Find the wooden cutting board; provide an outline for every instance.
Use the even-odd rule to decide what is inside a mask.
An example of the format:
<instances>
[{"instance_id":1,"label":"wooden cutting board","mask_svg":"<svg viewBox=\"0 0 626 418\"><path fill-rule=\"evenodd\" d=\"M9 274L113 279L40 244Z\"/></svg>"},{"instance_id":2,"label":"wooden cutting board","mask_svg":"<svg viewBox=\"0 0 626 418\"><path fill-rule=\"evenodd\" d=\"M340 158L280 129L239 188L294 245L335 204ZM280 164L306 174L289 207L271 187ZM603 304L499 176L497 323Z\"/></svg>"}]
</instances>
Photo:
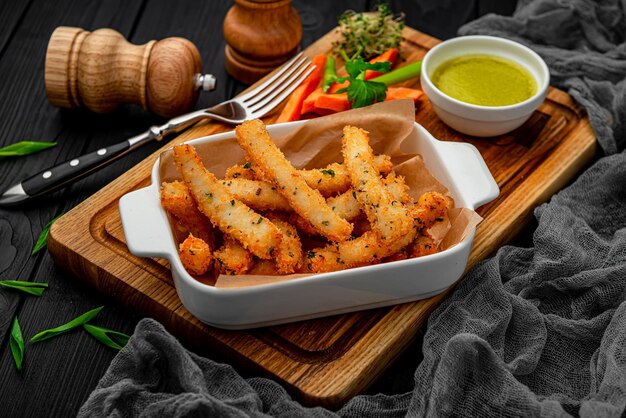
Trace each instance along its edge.
<instances>
[{"instance_id":1,"label":"wooden cutting board","mask_svg":"<svg viewBox=\"0 0 626 418\"><path fill-rule=\"evenodd\" d=\"M267 375L283 384L304 403L337 406L366 388L414 338L432 311L449 292L425 300L390 307L247 331L226 331L206 326L192 316L182 305L175 291L166 260L137 258L129 253L125 243L118 210L118 199L126 193L149 184L150 169L160 152L156 152L58 220L53 226L48 242L49 251L58 264L123 304L147 316L155 318L189 347L201 353L215 352L255 373ZM567 94L552 88L545 102L522 127L510 134L490 139L470 138L450 129L438 119L426 98L421 101L415 119L440 140L469 142L478 148L501 189L499 198L477 210L485 218L478 228L468 268L491 254L517 234L531 217L533 209L565 185L594 156L596 141L588 120ZM406 27L402 54L410 62L421 58L427 50L437 44L438 40ZM164 146L162 150L183 141L232 129L232 126L205 121ZM338 34L334 30L305 50L309 56L329 51ZM410 80L404 85L419 87L419 80ZM275 114L265 119L272 124Z\"/></svg>"}]
</instances>

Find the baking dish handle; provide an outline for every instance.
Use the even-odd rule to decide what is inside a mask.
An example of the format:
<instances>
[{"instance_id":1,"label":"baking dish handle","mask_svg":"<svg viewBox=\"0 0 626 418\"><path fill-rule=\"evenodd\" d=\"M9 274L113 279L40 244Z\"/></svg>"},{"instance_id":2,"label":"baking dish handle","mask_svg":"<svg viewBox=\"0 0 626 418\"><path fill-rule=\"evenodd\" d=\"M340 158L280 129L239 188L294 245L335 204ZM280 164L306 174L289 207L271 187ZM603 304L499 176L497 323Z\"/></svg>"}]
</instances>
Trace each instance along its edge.
<instances>
[{"instance_id":1,"label":"baking dish handle","mask_svg":"<svg viewBox=\"0 0 626 418\"><path fill-rule=\"evenodd\" d=\"M462 195L466 203L466 208L475 209L495 199L499 195L500 190L497 184L479 151L473 145L465 143L437 141L437 146L440 150L441 154L446 156L444 164L459 188L458 192Z\"/></svg>"},{"instance_id":2,"label":"baking dish handle","mask_svg":"<svg viewBox=\"0 0 626 418\"><path fill-rule=\"evenodd\" d=\"M159 193L152 190L153 185L124 195L119 202L119 210L127 245L131 253L137 256L148 257L158 257L170 259L176 252L174 241L167 216L161 208L159 200Z\"/></svg>"}]
</instances>

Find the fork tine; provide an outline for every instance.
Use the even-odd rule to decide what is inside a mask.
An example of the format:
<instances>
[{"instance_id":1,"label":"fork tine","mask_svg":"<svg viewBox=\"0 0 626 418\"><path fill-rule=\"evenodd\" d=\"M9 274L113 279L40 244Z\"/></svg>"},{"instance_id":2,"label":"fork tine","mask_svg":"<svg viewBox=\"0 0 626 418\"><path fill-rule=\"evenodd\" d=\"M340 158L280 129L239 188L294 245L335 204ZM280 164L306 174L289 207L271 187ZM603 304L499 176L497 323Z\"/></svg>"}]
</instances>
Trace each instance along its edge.
<instances>
[{"instance_id":1,"label":"fork tine","mask_svg":"<svg viewBox=\"0 0 626 418\"><path fill-rule=\"evenodd\" d=\"M266 97L271 96L276 89L282 89L283 85L288 84L294 79L293 74L301 74L310 64L310 63L307 57L303 57L295 63L284 73L270 85L259 93L249 98L243 100L246 107L252 107L266 98Z\"/></svg>"},{"instance_id":2,"label":"fork tine","mask_svg":"<svg viewBox=\"0 0 626 418\"><path fill-rule=\"evenodd\" d=\"M245 104L248 109L252 112L262 107L283 91L287 87L311 66L310 64L306 63L298 68L292 73L287 74L281 79L280 83L276 83L259 97L255 97Z\"/></svg>"},{"instance_id":3,"label":"fork tine","mask_svg":"<svg viewBox=\"0 0 626 418\"><path fill-rule=\"evenodd\" d=\"M249 119L254 119L259 118L263 116L273 109L279 104L299 86L311 73L315 68L315 66L312 66L294 82L290 84L285 82L284 86L284 90L276 92L269 100L273 99L271 102L255 110L250 114Z\"/></svg>"},{"instance_id":4,"label":"fork tine","mask_svg":"<svg viewBox=\"0 0 626 418\"><path fill-rule=\"evenodd\" d=\"M259 93L264 89L270 85L277 79L286 71L297 61L303 56L303 52L301 52L296 55L290 60L285 63L273 76L255 88L250 91L243 94L237 97L236 99L241 101L246 100L251 97Z\"/></svg>"}]
</instances>

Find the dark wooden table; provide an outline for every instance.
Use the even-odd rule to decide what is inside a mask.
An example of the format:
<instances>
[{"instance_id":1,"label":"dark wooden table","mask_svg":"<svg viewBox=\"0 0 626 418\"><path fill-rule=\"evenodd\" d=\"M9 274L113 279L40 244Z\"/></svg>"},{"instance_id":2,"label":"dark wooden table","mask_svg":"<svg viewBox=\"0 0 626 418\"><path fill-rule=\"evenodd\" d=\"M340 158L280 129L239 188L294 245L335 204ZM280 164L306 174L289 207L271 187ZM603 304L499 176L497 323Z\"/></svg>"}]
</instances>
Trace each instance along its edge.
<instances>
[{"instance_id":1,"label":"dark wooden table","mask_svg":"<svg viewBox=\"0 0 626 418\"><path fill-rule=\"evenodd\" d=\"M116 29L132 42L138 44L171 36L182 36L194 42L201 52L205 72L214 74L218 80L218 90L200 97L198 107L205 107L230 98L246 87L227 76L224 67L222 21L233 1L195 0L176 1L160 0L125 1L119 0L36 0L13 2L3 0L0 7L0 147L24 140L57 141L56 147L34 155L0 160L0 191L26 177L57 163L127 138L162 120L134 106L128 106L108 115L97 115L82 111L62 111L48 104L44 87L44 58L49 37L56 26L77 26L90 30L105 27ZM45 250L31 257L31 250L45 224L57 215L70 209L156 150L162 144L153 144L137 151L74 185L46 198L15 208L0 208L0 279L29 280L49 283L49 288L42 297L26 296L0 288L0 416L71 416L75 414L106 370L116 351L103 346L84 332L77 331L37 344L27 344L23 370L17 371L10 352L8 334L12 320L17 314L26 340L41 330L62 324L82 313L101 305L106 307L92 323L131 334L140 316L87 287L54 264ZM452 37L460 25L488 12L511 15L515 1L448 1L414 0L390 2L394 11L405 11L407 25L442 39ZM369 10L376 1L325 0L314 2L295 0L294 5L301 15L304 30L302 46L308 45L335 26L337 17L344 9ZM421 342L417 341L371 388L370 392L398 393L412 388L412 375L418 362Z\"/></svg>"}]
</instances>

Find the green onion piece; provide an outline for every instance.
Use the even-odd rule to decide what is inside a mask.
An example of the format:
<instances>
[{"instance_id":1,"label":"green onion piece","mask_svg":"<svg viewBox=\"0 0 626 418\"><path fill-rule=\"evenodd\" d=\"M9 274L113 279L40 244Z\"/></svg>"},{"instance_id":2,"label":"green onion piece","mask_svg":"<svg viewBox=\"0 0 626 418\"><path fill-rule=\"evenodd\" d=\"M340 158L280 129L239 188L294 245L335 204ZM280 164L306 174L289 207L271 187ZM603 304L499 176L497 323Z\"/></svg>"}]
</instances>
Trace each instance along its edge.
<instances>
[{"instance_id":1,"label":"green onion piece","mask_svg":"<svg viewBox=\"0 0 626 418\"><path fill-rule=\"evenodd\" d=\"M370 80L386 84L387 86L402 82L419 76L421 72L422 61L417 61L402 67Z\"/></svg>"},{"instance_id":2,"label":"green onion piece","mask_svg":"<svg viewBox=\"0 0 626 418\"><path fill-rule=\"evenodd\" d=\"M83 324L83 328L98 341L107 346L114 349L121 350L127 343L130 337L129 335L109 329L88 324Z\"/></svg>"},{"instance_id":3,"label":"green onion piece","mask_svg":"<svg viewBox=\"0 0 626 418\"><path fill-rule=\"evenodd\" d=\"M337 79L335 67L335 61L334 56L328 55L326 61L323 76L322 85L322 89L325 94L331 86Z\"/></svg>"},{"instance_id":4,"label":"green onion piece","mask_svg":"<svg viewBox=\"0 0 626 418\"><path fill-rule=\"evenodd\" d=\"M34 255L46 246L50 228L57 219L63 215L63 213L61 213L45 225L38 238L36 243L31 252L31 256Z\"/></svg>"},{"instance_id":5,"label":"green onion piece","mask_svg":"<svg viewBox=\"0 0 626 418\"><path fill-rule=\"evenodd\" d=\"M13 289L36 296L41 296L48 287L48 283L33 282L10 280L0 280L0 286L8 288Z\"/></svg>"},{"instance_id":6,"label":"green onion piece","mask_svg":"<svg viewBox=\"0 0 626 418\"><path fill-rule=\"evenodd\" d=\"M42 331L37 334L30 339L30 343L33 343L43 341L61 334L65 333L86 323L96 316L105 306L101 306L101 307L94 309L83 314L67 323L55 328L50 329Z\"/></svg>"},{"instance_id":7,"label":"green onion piece","mask_svg":"<svg viewBox=\"0 0 626 418\"><path fill-rule=\"evenodd\" d=\"M0 157L5 157L22 156L32 154L57 145L55 142L43 142L24 141L15 143L0 149Z\"/></svg>"},{"instance_id":8,"label":"green onion piece","mask_svg":"<svg viewBox=\"0 0 626 418\"><path fill-rule=\"evenodd\" d=\"M10 338L9 342L12 355L15 363L18 370L21 370L23 361L24 353L25 346L21 329L18 320L17 315L13 322L10 333Z\"/></svg>"}]
</instances>

